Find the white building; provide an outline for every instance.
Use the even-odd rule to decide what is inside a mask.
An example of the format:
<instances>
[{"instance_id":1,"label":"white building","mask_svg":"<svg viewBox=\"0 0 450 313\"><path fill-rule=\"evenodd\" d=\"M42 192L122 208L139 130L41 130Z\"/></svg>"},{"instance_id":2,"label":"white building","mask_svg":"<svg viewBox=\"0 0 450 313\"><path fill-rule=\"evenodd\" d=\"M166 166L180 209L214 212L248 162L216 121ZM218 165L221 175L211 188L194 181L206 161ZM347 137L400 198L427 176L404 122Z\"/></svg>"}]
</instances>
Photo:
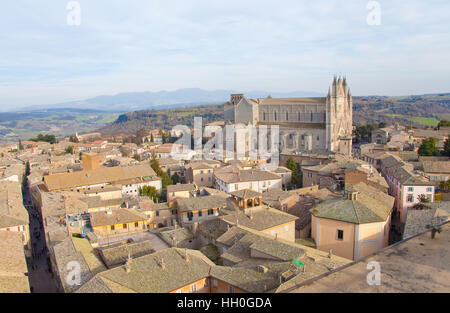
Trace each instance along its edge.
<instances>
[{"instance_id":1,"label":"white building","mask_svg":"<svg viewBox=\"0 0 450 313\"><path fill-rule=\"evenodd\" d=\"M223 172L221 171L214 173L215 179L215 188L228 193L245 189L249 189L261 193L266 191L269 189L282 188L282 177L274 172L253 169L251 170L233 170L229 172Z\"/></svg>"}]
</instances>

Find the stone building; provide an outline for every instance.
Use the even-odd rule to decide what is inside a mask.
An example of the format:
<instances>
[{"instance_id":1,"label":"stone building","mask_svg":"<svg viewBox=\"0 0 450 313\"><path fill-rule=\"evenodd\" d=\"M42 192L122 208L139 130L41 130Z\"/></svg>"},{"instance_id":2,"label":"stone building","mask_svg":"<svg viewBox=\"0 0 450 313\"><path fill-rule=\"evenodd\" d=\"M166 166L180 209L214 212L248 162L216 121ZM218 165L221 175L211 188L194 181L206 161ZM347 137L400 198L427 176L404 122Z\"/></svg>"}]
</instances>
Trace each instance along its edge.
<instances>
[{"instance_id":1,"label":"stone building","mask_svg":"<svg viewBox=\"0 0 450 313\"><path fill-rule=\"evenodd\" d=\"M325 151L351 155L352 147L352 97L345 77L335 77L326 97L304 98L272 98L248 99L242 94L233 94L224 107L224 114L225 122L244 125L264 126L278 125L280 129L280 140L282 151L292 150L305 152L310 151Z\"/></svg>"}]
</instances>

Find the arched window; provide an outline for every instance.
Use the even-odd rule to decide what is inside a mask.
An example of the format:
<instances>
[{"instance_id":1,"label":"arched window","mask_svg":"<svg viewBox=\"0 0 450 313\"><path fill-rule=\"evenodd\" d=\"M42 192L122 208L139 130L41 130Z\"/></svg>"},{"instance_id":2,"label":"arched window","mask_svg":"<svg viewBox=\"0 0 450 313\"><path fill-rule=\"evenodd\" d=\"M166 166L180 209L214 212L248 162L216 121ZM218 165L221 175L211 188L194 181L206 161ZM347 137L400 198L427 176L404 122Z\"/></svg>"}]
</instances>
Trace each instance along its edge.
<instances>
[{"instance_id":1,"label":"arched window","mask_svg":"<svg viewBox=\"0 0 450 313\"><path fill-rule=\"evenodd\" d=\"M276 122L277 118L277 113L275 110L274 115L274 119Z\"/></svg>"},{"instance_id":2,"label":"arched window","mask_svg":"<svg viewBox=\"0 0 450 313\"><path fill-rule=\"evenodd\" d=\"M290 120L289 119L289 114L290 113L286 112L286 121Z\"/></svg>"},{"instance_id":3,"label":"arched window","mask_svg":"<svg viewBox=\"0 0 450 313\"><path fill-rule=\"evenodd\" d=\"M298 121L301 121L301 114L299 111L298 116Z\"/></svg>"},{"instance_id":4,"label":"arched window","mask_svg":"<svg viewBox=\"0 0 450 313\"><path fill-rule=\"evenodd\" d=\"M265 122L266 118L266 114L267 113L263 112L263 119Z\"/></svg>"}]
</instances>

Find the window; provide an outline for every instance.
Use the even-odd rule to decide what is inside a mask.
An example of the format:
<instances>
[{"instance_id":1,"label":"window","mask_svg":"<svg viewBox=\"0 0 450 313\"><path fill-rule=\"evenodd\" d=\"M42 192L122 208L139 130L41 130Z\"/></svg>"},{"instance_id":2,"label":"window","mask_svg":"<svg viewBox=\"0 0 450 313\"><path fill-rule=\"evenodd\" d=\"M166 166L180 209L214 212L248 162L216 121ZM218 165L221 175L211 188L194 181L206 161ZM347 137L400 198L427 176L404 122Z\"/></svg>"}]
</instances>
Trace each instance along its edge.
<instances>
[{"instance_id":1,"label":"window","mask_svg":"<svg viewBox=\"0 0 450 313\"><path fill-rule=\"evenodd\" d=\"M177 215L177 210L175 209L172 210L172 215Z\"/></svg>"},{"instance_id":2,"label":"window","mask_svg":"<svg viewBox=\"0 0 450 313\"><path fill-rule=\"evenodd\" d=\"M211 177L210 178L209 176L208 181L211 181Z\"/></svg>"},{"instance_id":3,"label":"window","mask_svg":"<svg viewBox=\"0 0 450 313\"><path fill-rule=\"evenodd\" d=\"M155 214L158 218L159 215L159 211L156 211Z\"/></svg>"},{"instance_id":4,"label":"window","mask_svg":"<svg viewBox=\"0 0 450 313\"><path fill-rule=\"evenodd\" d=\"M289 227L287 224L284 228L287 233L289 231Z\"/></svg>"},{"instance_id":5,"label":"window","mask_svg":"<svg viewBox=\"0 0 450 313\"><path fill-rule=\"evenodd\" d=\"M239 189L239 185L237 184L235 184L235 190L237 191Z\"/></svg>"},{"instance_id":6,"label":"window","mask_svg":"<svg viewBox=\"0 0 450 313\"><path fill-rule=\"evenodd\" d=\"M431 187L427 187L427 192L432 192L433 190L433 188Z\"/></svg>"},{"instance_id":7,"label":"window","mask_svg":"<svg viewBox=\"0 0 450 313\"><path fill-rule=\"evenodd\" d=\"M212 173L211 172L211 170L208 170L208 174Z\"/></svg>"},{"instance_id":8,"label":"window","mask_svg":"<svg viewBox=\"0 0 450 313\"><path fill-rule=\"evenodd\" d=\"M276 122L277 118L277 112L274 112L274 119Z\"/></svg>"},{"instance_id":9,"label":"window","mask_svg":"<svg viewBox=\"0 0 450 313\"><path fill-rule=\"evenodd\" d=\"M413 192L414 191L414 187L408 187L408 192Z\"/></svg>"},{"instance_id":10,"label":"window","mask_svg":"<svg viewBox=\"0 0 450 313\"><path fill-rule=\"evenodd\" d=\"M188 212L187 216L189 221L192 221L193 217L193 213L192 212Z\"/></svg>"},{"instance_id":11,"label":"window","mask_svg":"<svg viewBox=\"0 0 450 313\"><path fill-rule=\"evenodd\" d=\"M135 228L138 228L139 227L139 223L137 222L135 222Z\"/></svg>"},{"instance_id":12,"label":"window","mask_svg":"<svg viewBox=\"0 0 450 313\"><path fill-rule=\"evenodd\" d=\"M337 239L339 240L343 240L344 238L344 231L342 230L337 230Z\"/></svg>"},{"instance_id":13,"label":"window","mask_svg":"<svg viewBox=\"0 0 450 313\"><path fill-rule=\"evenodd\" d=\"M115 226L113 225L111 225L111 231L114 231L115 230Z\"/></svg>"},{"instance_id":14,"label":"window","mask_svg":"<svg viewBox=\"0 0 450 313\"><path fill-rule=\"evenodd\" d=\"M301 113L299 111L298 115L298 119L300 122L301 118Z\"/></svg>"},{"instance_id":15,"label":"window","mask_svg":"<svg viewBox=\"0 0 450 313\"><path fill-rule=\"evenodd\" d=\"M190 287L190 291L192 292L196 292L196 284L192 284Z\"/></svg>"},{"instance_id":16,"label":"window","mask_svg":"<svg viewBox=\"0 0 450 313\"><path fill-rule=\"evenodd\" d=\"M289 114L290 113L286 112L286 121L290 120L289 119Z\"/></svg>"},{"instance_id":17,"label":"window","mask_svg":"<svg viewBox=\"0 0 450 313\"><path fill-rule=\"evenodd\" d=\"M234 293L235 291L233 286L229 286L229 293Z\"/></svg>"},{"instance_id":18,"label":"window","mask_svg":"<svg viewBox=\"0 0 450 313\"><path fill-rule=\"evenodd\" d=\"M201 182L205 181L204 180L203 176L201 179Z\"/></svg>"},{"instance_id":19,"label":"window","mask_svg":"<svg viewBox=\"0 0 450 313\"><path fill-rule=\"evenodd\" d=\"M201 217L202 215L202 211L198 211L198 216Z\"/></svg>"},{"instance_id":20,"label":"window","mask_svg":"<svg viewBox=\"0 0 450 313\"><path fill-rule=\"evenodd\" d=\"M412 194L408 194L407 197L407 202L410 203L414 202L414 195Z\"/></svg>"},{"instance_id":21,"label":"window","mask_svg":"<svg viewBox=\"0 0 450 313\"><path fill-rule=\"evenodd\" d=\"M202 170L199 172L202 174L204 174L204 171Z\"/></svg>"},{"instance_id":22,"label":"window","mask_svg":"<svg viewBox=\"0 0 450 313\"><path fill-rule=\"evenodd\" d=\"M308 177L311 178L312 178L312 173L310 172L308 172Z\"/></svg>"},{"instance_id":23,"label":"window","mask_svg":"<svg viewBox=\"0 0 450 313\"><path fill-rule=\"evenodd\" d=\"M123 224L123 228L126 229L127 229L127 224Z\"/></svg>"},{"instance_id":24,"label":"window","mask_svg":"<svg viewBox=\"0 0 450 313\"><path fill-rule=\"evenodd\" d=\"M267 113L263 112L263 119L265 122L266 118L266 114Z\"/></svg>"}]
</instances>

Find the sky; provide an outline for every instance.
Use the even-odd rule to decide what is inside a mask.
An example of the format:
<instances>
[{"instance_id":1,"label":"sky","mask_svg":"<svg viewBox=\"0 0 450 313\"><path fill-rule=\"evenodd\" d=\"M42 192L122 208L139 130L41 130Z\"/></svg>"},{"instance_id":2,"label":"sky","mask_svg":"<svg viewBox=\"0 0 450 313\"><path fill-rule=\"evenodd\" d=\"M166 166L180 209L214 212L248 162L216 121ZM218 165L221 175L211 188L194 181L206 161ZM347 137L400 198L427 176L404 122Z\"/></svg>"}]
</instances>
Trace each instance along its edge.
<instances>
[{"instance_id":1,"label":"sky","mask_svg":"<svg viewBox=\"0 0 450 313\"><path fill-rule=\"evenodd\" d=\"M326 94L334 74L346 75L353 95L403 95L442 92L450 92L450 0L393 0L377 1L375 5L366 0L277 0L212 0L127 0L79 0L80 14L73 9L67 10L68 0L17 0L0 3L0 111L23 106L58 103L126 92L173 90L184 88L220 89L246 91L259 90L270 92L312 91ZM80 15L80 25L68 25L68 14L75 23Z\"/></svg>"}]
</instances>

